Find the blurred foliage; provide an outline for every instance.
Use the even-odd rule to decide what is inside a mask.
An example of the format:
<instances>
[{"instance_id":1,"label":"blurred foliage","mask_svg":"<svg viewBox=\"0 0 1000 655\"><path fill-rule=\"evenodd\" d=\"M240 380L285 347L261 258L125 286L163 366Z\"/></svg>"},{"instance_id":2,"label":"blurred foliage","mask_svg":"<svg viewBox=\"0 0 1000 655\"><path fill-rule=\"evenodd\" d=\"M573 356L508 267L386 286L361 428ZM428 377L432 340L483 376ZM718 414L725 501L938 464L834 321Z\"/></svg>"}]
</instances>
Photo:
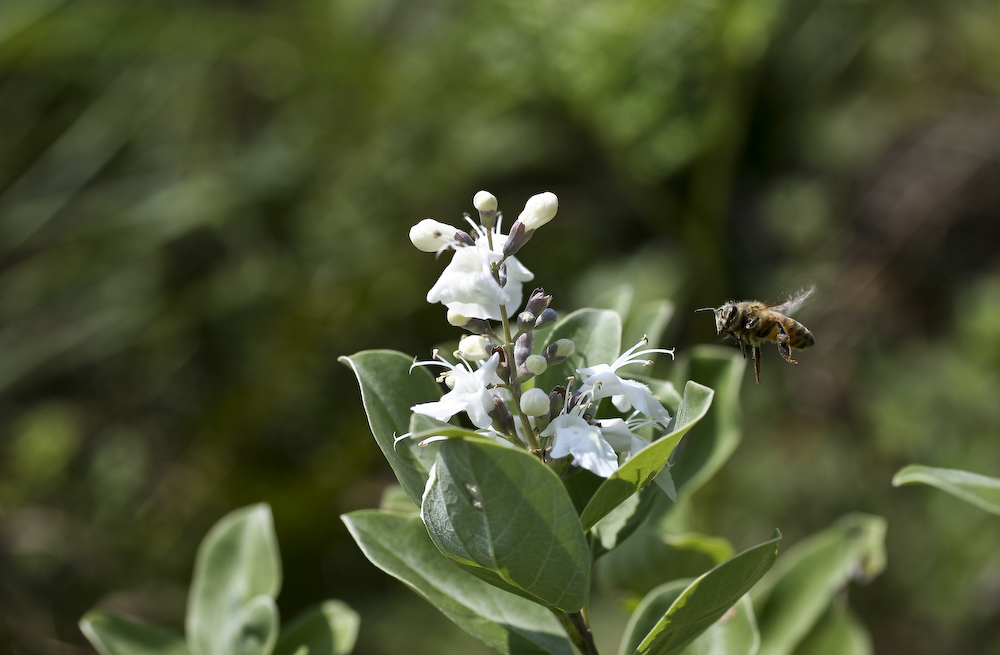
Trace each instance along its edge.
<instances>
[{"instance_id":1,"label":"blurred foliage","mask_svg":"<svg viewBox=\"0 0 1000 655\"><path fill-rule=\"evenodd\" d=\"M731 297L771 297L814 281L820 291L800 316L818 340L794 368L766 353L761 385L745 389L745 439L729 463L693 500L703 531L745 546L759 530L779 526L790 544L852 509L888 517L888 572L854 597L879 653L1000 653L1000 527L994 518L932 489L891 489L891 473L910 461L1000 475L1000 256L1000 14L993 0L806 0L542 1L352 0L9 0L0 4L0 588L1 653L86 652L75 622L92 605L179 627L194 548L209 526L233 506L270 502L286 561L284 617L335 592L362 612L358 653L398 651L399 635L367 633L365 625L385 627L399 587L367 565L336 519L341 511L374 506L390 476L371 440L350 374L335 357L365 348L390 347L417 354L454 334L422 299L438 270L406 242L405 228L425 216L456 222L477 189L489 188L512 215L530 194L549 188L560 196L561 212L522 258L565 310L586 303L613 274L670 292L678 306L665 343L683 348L716 339L708 320L689 311ZM425 652L462 651L464 641L427 643Z\"/></svg>"}]
</instances>

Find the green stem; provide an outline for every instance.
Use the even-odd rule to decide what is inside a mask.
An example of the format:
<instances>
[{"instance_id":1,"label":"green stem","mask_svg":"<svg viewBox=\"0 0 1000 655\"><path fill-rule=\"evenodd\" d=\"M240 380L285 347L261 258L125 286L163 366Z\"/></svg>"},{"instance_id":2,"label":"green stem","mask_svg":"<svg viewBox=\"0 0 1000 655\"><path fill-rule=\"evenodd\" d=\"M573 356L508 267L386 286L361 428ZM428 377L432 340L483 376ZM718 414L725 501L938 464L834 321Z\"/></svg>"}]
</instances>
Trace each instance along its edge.
<instances>
[{"instance_id":1,"label":"green stem","mask_svg":"<svg viewBox=\"0 0 1000 655\"><path fill-rule=\"evenodd\" d=\"M592 634L582 614L578 612L568 614L554 609L551 609L553 613L562 625L573 644L582 655L600 655L594 642Z\"/></svg>"}]
</instances>

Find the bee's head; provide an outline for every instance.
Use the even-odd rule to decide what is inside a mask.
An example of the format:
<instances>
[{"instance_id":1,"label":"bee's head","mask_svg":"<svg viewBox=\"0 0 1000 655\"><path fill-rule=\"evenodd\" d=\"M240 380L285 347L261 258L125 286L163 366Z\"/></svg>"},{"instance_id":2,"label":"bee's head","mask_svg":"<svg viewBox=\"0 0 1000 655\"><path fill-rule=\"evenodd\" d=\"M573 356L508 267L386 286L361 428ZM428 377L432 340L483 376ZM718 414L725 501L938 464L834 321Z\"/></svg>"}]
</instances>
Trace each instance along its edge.
<instances>
[{"instance_id":1,"label":"bee's head","mask_svg":"<svg viewBox=\"0 0 1000 655\"><path fill-rule=\"evenodd\" d=\"M717 308L705 307L707 308L700 308L694 311L712 311L714 314L717 334L722 334L736 322L739 311L736 303L730 301Z\"/></svg>"}]
</instances>

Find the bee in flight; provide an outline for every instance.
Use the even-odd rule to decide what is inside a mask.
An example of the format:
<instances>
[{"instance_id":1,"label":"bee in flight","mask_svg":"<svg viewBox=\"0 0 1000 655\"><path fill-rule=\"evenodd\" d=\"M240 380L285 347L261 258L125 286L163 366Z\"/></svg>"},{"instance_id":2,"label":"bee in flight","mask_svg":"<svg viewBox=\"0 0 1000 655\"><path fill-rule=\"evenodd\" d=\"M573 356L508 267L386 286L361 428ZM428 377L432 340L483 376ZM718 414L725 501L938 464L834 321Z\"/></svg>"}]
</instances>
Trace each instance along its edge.
<instances>
[{"instance_id":1,"label":"bee in flight","mask_svg":"<svg viewBox=\"0 0 1000 655\"><path fill-rule=\"evenodd\" d=\"M730 335L740 347L744 357L749 346L754 360L756 383L760 382L761 345L766 341L775 342L779 353L788 363L798 363L791 356L791 348L802 349L814 345L814 338L809 329L787 315L795 312L814 291L812 286L780 304L771 306L759 301L729 301L717 308L701 308L694 311L713 311L718 335Z\"/></svg>"}]
</instances>

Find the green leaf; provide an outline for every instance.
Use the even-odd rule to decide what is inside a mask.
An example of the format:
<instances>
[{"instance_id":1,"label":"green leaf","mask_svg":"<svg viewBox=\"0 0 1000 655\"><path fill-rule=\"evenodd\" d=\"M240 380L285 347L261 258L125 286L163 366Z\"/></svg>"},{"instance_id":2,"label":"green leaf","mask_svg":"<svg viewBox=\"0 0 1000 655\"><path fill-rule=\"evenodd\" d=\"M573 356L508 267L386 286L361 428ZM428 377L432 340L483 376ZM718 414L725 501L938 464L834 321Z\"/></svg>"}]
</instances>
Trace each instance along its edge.
<instances>
[{"instance_id":1,"label":"green leaf","mask_svg":"<svg viewBox=\"0 0 1000 655\"><path fill-rule=\"evenodd\" d=\"M462 437L481 437L481 435L472 430L438 420L424 414L412 413L409 422L408 431L410 436L406 438L419 446L420 442L430 437L437 436L444 436L449 438Z\"/></svg>"},{"instance_id":2,"label":"green leaf","mask_svg":"<svg viewBox=\"0 0 1000 655\"><path fill-rule=\"evenodd\" d=\"M402 487L396 484L390 484L384 489L380 500L379 509L395 512L417 514L420 508L411 500Z\"/></svg>"},{"instance_id":3,"label":"green leaf","mask_svg":"<svg viewBox=\"0 0 1000 655\"><path fill-rule=\"evenodd\" d=\"M527 655L531 654L574 655L575 651L555 617L536 603L503 591L460 569L440 552L430 539L424 526L417 517L370 510L365 510L341 516L343 521L365 555L375 566L404 583L435 606L462 629L489 647L504 655Z\"/></svg>"},{"instance_id":4,"label":"green leaf","mask_svg":"<svg viewBox=\"0 0 1000 655\"><path fill-rule=\"evenodd\" d=\"M675 447L687 431L704 416L712 402L713 390L697 383L688 381L681 403L665 435L632 457L604 482L596 491L579 518L587 531L599 520L653 479L666 464Z\"/></svg>"},{"instance_id":5,"label":"green leaf","mask_svg":"<svg viewBox=\"0 0 1000 655\"><path fill-rule=\"evenodd\" d=\"M970 503L992 514L1000 515L1000 479L961 470L931 467L920 465L909 465L897 472L893 478L892 483L896 487L909 484L923 484L933 486Z\"/></svg>"},{"instance_id":6,"label":"green leaf","mask_svg":"<svg viewBox=\"0 0 1000 655\"><path fill-rule=\"evenodd\" d=\"M400 483L414 503L419 504L436 451L436 445L420 448L415 440L403 439L396 443L394 438L409 432L410 407L416 404L435 400L441 397L441 391L432 374L424 367L410 368L414 360L401 352L373 349L338 358L354 371L359 383L364 407L374 437Z\"/></svg>"},{"instance_id":7,"label":"green leaf","mask_svg":"<svg viewBox=\"0 0 1000 655\"><path fill-rule=\"evenodd\" d=\"M831 605L809 633L794 650L794 655L870 655L874 652L871 639L865 627L845 604L836 602Z\"/></svg>"},{"instance_id":8,"label":"green leaf","mask_svg":"<svg viewBox=\"0 0 1000 655\"><path fill-rule=\"evenodd\" d=\"M171 631L160 627L128 620L97 610L87 613L79 622L80 629L97 651L102 655L188 655L189 651L182 637Z\"/></svg>"},{"instance_id":9,"label":"green leaf","mask_svg":"<svg viewBox=\"0 0 1000 655\"><path fill-rule=\"evenodd\" d=\"M716 391L711 408L700 423L693 428L678 450L671 471L680 499L688 497L714 474L730 456L740 442L742 421L739 397L745 363L738 352L714 346L699 346L692 349L686 365L689 378Z\"/></svg>"},{"instance_id":10,"label":"green leaf","mask_svg":"<svg viewBox=\"0 0 1000 655\"><path fill-rule=\"evenodd\" d=\"M345 603L335 600L328 600L318 606L305 611L283 629L274 651L275 655L295 655L303 646L308 647L308 655L346 655L352 651L356 641L360 619L358 614Z\"/></svg>"},{"instance_id":11,"label":"green leaf","mask_svg":"<svg viewBox=\"0 0 1000 655\"><path fill-rule=\"evenodd\" d=\"M509 590L517 590L540 603L569 612L579 611L587 599L591 562L589 548L574 507L559 478L535 457L524 451L485 440L456 439L442 442L422 503L421 514L431 538L441 551L476 576Z\"/></svg>"},{"instance_id":12,"label":"green leaf","mask_svg":"<svg viewBox=\"0 0 1000 655\"><path fill-rule=\"evenodd\" d=\"M596 523L591 531L592 537L592 551L595 559L612 550L624 541L640 527L649 515L662 492L654 485L649 485L627 499Z\"/></svg>"},{"instance_id":13,"label":"green leaf","mask_svg":"<svg viewBox=\"0 0 1000 655\"><path fill-rule=\"evenodd\" d=\"M649 347L658 347L666 327L674 312L674 305L668 300L655 300L644 303L635 310L623 316L624 325L622 343L628 347L637 343L645 336L649 341ZM619 369L619 373L631 377L635 374L641 374L646 367L636 364Z\"/></svg>"},{"instance_id":14,"label":"green leaf","mask_svg":"<svg viewBox=\"0 0 1000 655\"><path fill-rule=\"evenodd\" d=\"M542 348L562 338L570 338L575 344L575 353L565 361L549 368L535 379L535 386L547 392L557 385L565 384L567 377L576 376L576 369L593 366L597 364L610 364L619 356L621 349L622 322L619 314L611 310L581 309L564 317L557 322L547 336Z\"/></svg>"},{"instance_id":15,"label":"green leaf","mask_svg":"<svg viewBox=\"0 0 1000 655\"><path fill-rule=\"evenodd\" d=\"M212 528L199 547L188 605L186 625L189 646L193 655L222 655L267 652L261 649L277 637L277 616L273 601L281 587L281 564L270 508L263 503L231 512Z\"/></svg>"},{"instance_id":16,"label":"green leaf","mask_svg":"<svg viewBox=\"0 0 1000 655\"><path fill-rule=\"evenodd\" d=\"M626 632L626 644L622 652L640 655L662 655L677 653L709 628L743 597L772 566L777 555L777 543L781 535L777 531L772 539L738 554L699 577L689 585L670 603L669 607L648 631L643 634L647 623L651 622L652 610L645 610L641 604L636 612L643 608L643 619L637 618L633 631ZM665 593L662 588L657 588L644 600L660 609L664 602L656 597Z\"/></svg>"},{"instance_id":17,"label":"green leaf","mask_svg":"<svg viewBox=\"0 0 1000 655\"><path fill-rule=\"evenodd\" d=\"M760 637L749 596L745 595L726 614L681 651L680 655L755 655L759 647Z\"/></svg>"},{"instance_id":18,"label":"green leaf","mask_svg":"<svg viewBox=\"0 0 1000 655\"><path fill-rule=\"evenodd\" d=\"M833 526L798 543L785 554L774 569L752 594L762 639L760 655L790 655L824 613L834 598L851 579L869 579L881 572L885 565L884 542L886 523L882 517L860 514L851 514L842 518Z\"/></svg>"},{"instance_id":19,"label":"green leaf","mask_svg":"<svg viewBox=\"0 0 1000 655\"><path fill-rule=\"evenodd\" d=\"M709 628L680 651L680 655L754 655L759 647L760 639L749 596L744 595L737 603ZM639 637L649 632L691 581L679 580L660 586L656 593L649 594L635 611L626 630L626 635L641 633ZM627 650L627 641L623 639L621 655L630 655L634 650Z\"/></svg>"},{"instance_id":20,"label":"green leaf","mask_svg":"<svg viewBox=\"0 0 1000 655\"><path fill-rule=\"evenodd\" d=\"M643 596L662 583L680 578L693 578L706 572L734 555L733 547L725 539L694 533L675 535L662 534L644 526L615 550L597 561L596 573L603 585L610 588L626 590L638 596Z\"/></svg>"}]
</instances>

